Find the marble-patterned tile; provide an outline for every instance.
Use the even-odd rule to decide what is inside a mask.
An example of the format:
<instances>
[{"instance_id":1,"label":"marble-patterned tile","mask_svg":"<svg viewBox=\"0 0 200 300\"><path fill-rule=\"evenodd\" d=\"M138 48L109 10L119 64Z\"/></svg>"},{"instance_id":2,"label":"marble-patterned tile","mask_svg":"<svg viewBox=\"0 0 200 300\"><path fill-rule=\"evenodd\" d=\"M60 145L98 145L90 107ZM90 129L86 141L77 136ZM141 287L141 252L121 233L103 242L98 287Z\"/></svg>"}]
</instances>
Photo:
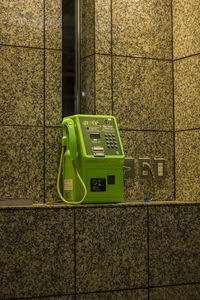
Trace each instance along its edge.
<instances>
[{"instance_id":1,"label":"marble-patterned tile","mask_svg":"<svg viewBox=\"0 0 200 300\"><path fill-rule=\"evenodd\" d=\"M0 36L0 44L13 45L21 46L38 47L44 47L44 7L43 0L12 0L8 1L6 0L2 0L0 4L0 29L1 27Z\"/></svg>"},{"instance_id":2,"label":"marble-patterned tile","mask_svg":"<svg viewBox=\"0 0 200 300\"><path fill-rule=\"evenodd\" d=\"M173 40L174 58L179 58L198 53L200 52L200 38L199 40L200 32L200 8L198 0L193 0L189 1L185 0L174 0L173 3Z\"/></svg>"},{"instance_id":3,"label":"marble-patterned tile","mask_svg":"<svg viewBox=\"0 0 200 300\"><path fill-rule=\"evenodd\" d=\"M137 56L159 58L172 59L172 47L171 24L171 1L169 0L159 1L155 0L147 1L143 0L139 1L131 0L112 0L112 26L113 54L120 55Z\"/></svg>"},{"instance_id":4,"label":"marble-patterned tile","mask_svg":"<svg viewBox=\"0 0 200 300\"><path fill-rule=\"evenodd\" d=\"M111 52L111 0L103 0L105 1L100 0L96 0L95 3L95 53L108 54L112 53Z\"/></svg>"},{"instance_id":5,"label":"marble-patterned tile","mask_svg":"<svg viewBox=\"0 0 200 300\"><path fill-rule=\"evenodd\" d=\"M44 93L44 82L43 78L44 76L44 59L43 50L33 49L14 47L0 46L0 84L1 88L0 99L0 106L1 116L0 125L19 125L38 126L43 125Z\"/></svg>"},{"instance_id":6,"label":"marble-patterned tile","mask_svg":"<svg viewBox=\"0 0 200 300\"><path fill-rule=\"evenodd\" d=\"M200 282L200 270L199 266L200 258L200 205L177 205L175 206L153 206L149 208L149 280L150 286L158 286Z\"/></svg>"},{"instance_id":7,"label":"marble-patterned tile","mask_svg":"<svg viewBox=\"0 0 200 300\"><path fill-rule=\"evenodd\" d=\"M81 58L94 54L95 50L95 0L91 0L83 1L85 0L80 0L80 33L81 53Z\"/></svg>"},{"instance_id":8,"label":"marble-patterned tile","mask_svg":"<svg viewBox=\"0 0 200 300\"><path fill-rule=\"evenodd\" d=\"M146 59L121 57L113 57L113 113L117 118L119 127L121 128L145 130L173 130L173 116L172 71L172 62L160 61Z\"/></svg>"},{"instance_id":9,"label":"marble-patterned tile","mask_svg":"<svg viewBox=\"0 0 200 300\"><path fill-rule=\"evenodd\" d=\"M77 293L83 293L101 291L105 291L138 287L147 287L147 214L146 207L127 207L120 208L115 207L111 208L76 209L76 261L77 271L76 275Z\"/></svg>"},{"instance_id":10,"label":"marble-patterned tile","mask_svg":"<svg viewBox=\"0 0 200 300\"><path fill-rule=\"evenodd\" d=\"M111 57L109 56L99 55L95 55L95 98L96 114L105 115L111 115L112 113L112 100L111 79Z\"/></svg>"},{"instance_id":11,"label":"marble-patterned tile","mask_svg":"<svg viewBox=\"0 0 200 300\"><path fill-rule=\"evenodd\" d=\"M63 295L74 292L74 239L73 216L73 210L64 208L57 209L55 208L40 208L19 209L5 209L0 212L0 234L1 238L0 257L1 270L0 275L0 280L1 284L0 295L1 299L9 299L55 295Z\"/></svg>"},{"instance_id":12,"label":"marble-patterned tile","mask_svg":"<svg viewBox=\"0 0 200 300\"><path fill-rule=\"evenodd\" d=\"M186 300L195 300L199 299L200 291L200 285L198 284L195 284L191 285L173 286L157 288L150 289L150 300L158 300L162 299L167 300L177 299Z\"/></svg>"},{"instance_id":13,"label":"marble-patterned tile","mask_svg":"<svg viewBox=\"0 0 200 300\"><path fill-rule=\"evenodd\" d=\"M49 50L45 50L45 125L48 126L61 126L62 118L62 53L61 51Z\"/></svg>"},{"instance_id":14,"label":"marble-patterned tile","mask_svg":"<svg viewBox=\"0 0 200 300\"><path fill-rule=\"evenodd\" d=\"M43 141L43 129L41 128L0 127L0 147L1 151L0 156L0 163L1 171L0 169L1 178L0 199L29 199L35 202L43 202L44 182L43 183L44 164Z\"/></svg>"},{"instance_id":15,"label":"marble-patterned tile","mask_svg":"<svg viewBox=\"0 0 200 300\"><path fill-rule=\"evenodd\" d=\"M176 173L176 200L180 201L184 200L189 201L199 201L200 197L200 130L191 130L193 131L177 132L175 134L175 155L176 163L175 167Z\"/></svg>"},{"instance_id":16,"label":"marble-patterned tile","mask_svg":"<svg viewBox=\"0 0 200 300\"><path fill-rule=\"evenodd\" d=\"M153 132L127 131L121 130L120 133L125 154L125 157L133 157L135 160L135 176L134 180L128 179L124 181L124 196L125 202L143 201L148 196L149 192L153 198L152 200L163 201L174 200L174 167L173 160L174 162L173 145L173 133L169 132ZM153 178L147 179L141 179L140 174L139 158L143 158L145 157L149 157ZM162 158L166 160L165 165L165 177L161 179L155 178L154 162L154 158Z\"/></svg>"},{"instance_id":17,"label":"marble-patterned tile","mask_svg":"<svg viewBox=\"0 0 200 300\"><path fill-rule=\"evenodd\" d=\"M174 89L175 111L175 129L178 130L197 128L200 128L200 104L199 106L200 100L200 55L180 60L174 62Z\"/></svg>"},{"instance_id":18,"label":"marble-patterned tile","mask_svg":"<svg viewBox=\"0 0 200 300\"><path fill-rule=\"evenodd\" d=\"M81 62L81 113L84 114L94 114L95 112L95 76L94 61L95 57L93 56L89 56L91 57L84 58Z\"/></svg>"},{"instance_id":19,"label":"marble-patterned tile","mask_svg":"<svg viewBox=\"0 0 200 300\"><path fill-rule=\"evenodd\" d=\"M76 296L76 300L148 300L148 290L146 289L137 289L135 290L127 290L119 291L105 292L99 293L81 294L79 295L78 293Z\"/></svg>"},{"instance_id":20,"label":"marble-patterned tile","mask_svg":"<svg viewBox=\"0 0 200 300\"><path fill-rule=\"evenodd\" d=\"M62 129L60 128L46 128L45 131L45 202L57 202L61 201L57 192L57 178L59 166L61 150L62 148Z\"/></svg>"},{"instance_id":21,"label":"marble-patterned tile","mask_svg":"<svg viewBox=\"0 0 200 300\"><path fill-rule=\"evenodd\" d=\"M61 49L62 47L62 0L45 0L45 48Z\"/></svg>"}]
</instances>

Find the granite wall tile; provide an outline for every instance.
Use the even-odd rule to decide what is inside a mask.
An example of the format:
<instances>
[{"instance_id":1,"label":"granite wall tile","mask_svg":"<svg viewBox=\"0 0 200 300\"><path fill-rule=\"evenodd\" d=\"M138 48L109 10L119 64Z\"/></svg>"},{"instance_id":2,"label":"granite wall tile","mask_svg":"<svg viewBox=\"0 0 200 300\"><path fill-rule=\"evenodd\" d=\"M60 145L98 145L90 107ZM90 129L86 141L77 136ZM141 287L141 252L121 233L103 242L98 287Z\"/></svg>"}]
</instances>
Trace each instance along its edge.
<instances>
[{"instance_id":1,"label":"granite wall tile","mask_svg":"<svg viewBox=\"0 0 200 300\"><path fill-rule=\"evenodd\" d=\"M61 51L49 50L45 50L45 125L48 126L61 126L62 118L62 53Z\"/></svg>"},{"instance_id":2,"label":"granite wall tile","mask_svg":"<svg viewBox=\"0 0 200 300\"><path fill-rule=\"evenodd\" d=\"M112 83L111 74L111 57L109 56L99 55L95 55L95 96L96 114L105 115L111 115L112 113L112 94L111 81Z\"/></svg>"},{"instance_id":3,"label":"granite wall tile","mask_svg":"<svg viewBox=\"0 0 200 300\"><path fill-rule=\"evenodd\" d=\"M200 130L192 130L194 131L176 132L175 137L175 142L176 148L175 146L176 172L176 199L179 201L185 200L188 201L199 201L200 197Z\"/></svg>"},{"instance_id":4,"label":"granite wall tile","mask_svg":"<svg viewBox=\"0 0 200 300\"><path fill-rule=\"evenodd\" d=\"M187 300L195 300L199 299L200 291L200 285L198 284L195 284L191 285L173 286L157 288L150 289L150 300L161 300L159 299L168 300L176 299Z\"/></svg>"},{"instance_id":5,"label":"granite wall tile","mask_svg":"<svg viewBox=\"0 0 200 300\"><path fill-rule=\"evenodd\" d=\"M171 205L172 206L153 206L149 208L149 278L150 286L156 286L200 282L200 270L199 266L200 258L200 251L199 253L200 245L200 205L179 205L175 206Z\"/></svg>"},{"instance_id":6,"label":"granite wall tile","mask_svg":"<svg viewBox=\"0 0 200 300\"><path fill-rule=\"evenodd\" d=\"M47 48L62 49L62 0L53 0L55 1L49 0L45 0L45 47Z\"/></svg>"},{"instance_id":7,"label":"granite wall tile","mask_svg":"<svg viewBox=\"0 0 200 300\"><path fill-rule=\"evenodd\" d=\"M63 295L74 292L74 252L74 240L73 217L73 210L59 209L54 208L50 209L36 208L34 209L8 209L1 210L0 217L0 234L1 238L0 257L1 270L0 275L0 280L1 284L0 295L1 299L9 299L44 296Z\"/></svg>"},{"instance_id":8,"label":"granite wall tile","mask_svg":"<svg viewBox=\"0 0 200 300\"><path fill-rule=\"evenodd\" d=\"M0 127L0 147L1 151L0 156L0 163L1 171L0 169L1 178L0 199L30 199L36 202L43 202L44 183L43 180L44 164L43 141L43 128L4 127Z\"/></svg>"},{"instance_id":9,"label":"granite wall tile","mask_svg":"<svg viewBox=\"0 0 200 300\"><path fill-rule=\"evenodd\" d=\"M175 110L175 129L178 130L197 128L200 128L200 104L199 106L200 100L200 55L195 56L177 61L174 62L174 88Z\"/></svg>"},{"instance_id":10,"label":"granite wall tile","mask_svg":"<svg viewBox=\"0 0 200 300\"><path fill-rule=\"evenodd\" d=\"M113 57L113 112L118 121L119 127L123 128L145 130L153 129L154 130L173 130L173 106L172 83L172 64L171 62L142 59L129 58L125 57Z\"/></svg>"},{"instance_id":11,"label":"granite wall tile","mask_svg":"<svg viewBox=\"0 0 200 300\"><path fill-rule=\"evenodd\" d=\"M43 0L12 0L8 1L6 0L2 0L0 4L0 26L1 30L0 35L0 44L12 45L34 47L44 47L44 38L43 34L44 30L44 5Z\"/></svg>"},{"instance_id":12,"label":"granite wall tile","mask_svg":"<svg viewBox=\"0 0 200 300\"><path fill-rule=\"evenodd\" d=\"M138 290L133 290L115 291L103 293L96 293L84 294L76 295L76 300L147 300L148 298L148 290L146 289L136 289Z\"/></svg>"},{"instance_id":13,"label":"granite wall tile","mask_svg":"<svg viewBox=\"0 0 200 300\"><path fill-rule=\"evenodd\" d=\"M200 5L198 0L186 1L188 0L174 0L173 3L173 40L174 58L179 58L198 53L200 52L200 41L199 37L200 33Z\"/></svg>"},{"instance_id":14,"label":"granite wall tile","mask_svg":"<svg viewBox=\"0 0 200 300\"><path fill-rule=\"evenodd\" d=\"M108 54L112 53L111 52L111 0L103 0L105 1L99 0L95 0L95 53Z\"/></svg>"},{"instance_id":15,"label":"granite wall tile","mask_svg":"<svg viewBox=\"0 0 200 300\"><path fill-rule=\"evenodd\" d=\"M172 57L172 47L171 24L171 0L166 0L159 2L156 0L147 1L143 0L142 1L128 0L112 0L112 27L113 53L117 55L138 56L171 59Z\"/></svg>"},{"instance_id":16,"label":"granite wall tile","mask_svg":"<svg viewBox=\"0 0 200 300\"><path fill-rule=\"evenodd\" d=\"M163 201L174 200L174 171L173 162L174 158L173 151L173 133L169 132L149 132L127 131L121 130L120 133L126 157L133 157L135 160L135 176L134 180L130 179L125 180L124 185L124 198L126 202L137 201L143 201L147 197L149 193L153 196L153 200L159 201ZM152 182L152 178L148 179L141 179L139 171L139 157L149 157L152 170L153 180ZM165 169L165 177L161 179L155 178L154 162L153 159L156 158L162 158L166 160ZM155 189L155 195L153 194Z\"/></svg>"},{"instance_id":17,"label":"granite wall tile","mask_svg":"<svg viewBox=\"0 0 200 300\"><path fill-rule=\"evenodd\" d=\"M146 207L133 207L125 208L114 207L112 208L76 209L76 261L77 271L76 276L77 292L82 293L120 289L139 287L147 287L147 220Z\"/></svg>"},{"instance_id":18,"label":"granite wall tile","mask_svg":"<svg viewBox=\"0 0 200 300\"><path fill-rule=\"evenodd\" d=\"M46 128L45 131L45 202L57 202L60 200L57 191L57 178L59 166L61 150L62 148L61 140L62 138L62 129L56 128Z\"/></svg>"},{"instance_id":19,"label":"granite wall tile","mask_svg":"<svg viewBox=\"0 0 200 300\"><path fill-rule=\"evenodd\" d=\"M80 33L81 53L81 58L91 55L95 53L95 0L91 0L83 1L85 0L80 0Z\"/></svg>"},{"instance_id":20,"label":"granite wall tile","mask_svg":"<svg viewBox=\"0 0 200 300\"><path fill-rule=\"evenodd\" d=\"M81 60L81 113L84 114L94 114L95 112L95 70L94 61L95 57L94 56L90 56Z\"/></svg>"},{"instance_id":21,"label":"granite wall tile","mask_svg":"<svg viewBox=\"0 0 200 300\"><path fill-rule=\"evenodd\" d=\"M0 97L1 125L19 125L38 126L43 125L44 93L43 79L44 65L44 59L43 50L13 47L0 46L0 82L1 90Z\"/></svg>"}]
</instances>

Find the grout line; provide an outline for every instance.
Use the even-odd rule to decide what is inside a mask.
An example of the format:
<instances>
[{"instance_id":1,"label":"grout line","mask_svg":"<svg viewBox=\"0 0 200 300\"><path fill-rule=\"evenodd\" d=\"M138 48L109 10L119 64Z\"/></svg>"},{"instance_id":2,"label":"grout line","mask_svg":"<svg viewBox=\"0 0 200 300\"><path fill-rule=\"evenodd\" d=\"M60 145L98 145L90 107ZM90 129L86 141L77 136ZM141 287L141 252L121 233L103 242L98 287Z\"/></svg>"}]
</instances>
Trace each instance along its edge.
<instances>
[{"instance_id":1,"label":"grout line","mask_svg":"<svg viewBox=\"0 0 200 300\"><path fill-rule=\"evenodd\" d=\"M43 3L44 7L44 26L43 31L44 37L43 35L44 49L44 55L43 60L44 58L43 82L43 88L44 96L43 94L44 99L43 108L43 140L44 146L43 144L44 156L43 174L43 178L44 184L43 183L44 192L43 190L44 197L43 201L45 204L46 200L46 180L45 176L46 166L46 155L45 150L46 152L45 143L46 139L45 138L45 111L46 97L45 93L46 89L46 65L45 41L46 36L45 35L45 16L46 18L45 11L46 7L45 6L45 0L44 1Z\"/></svg>"},{"instance_id":2,"label":"grout line","mask_svg":"<svg viewBox=\"0 0 200 300\"><path fill-rule=\"evenodd\" d=\"M173 130L161 130L147 129L138 129L124 128L119 128L120 131L129 131L144 132L160 132L173 133Z\"/></svg>"},{"instance_id":3,"label":"grout line","mask_svg":"<svg viewBox=\"0 0 200 300\"><path fill-rule=\"evenodd\" d=\"M94 15L93 13L94 17L94 55L93 53L94 57L94 113L96 116L96 57L95 53L96 47L96 1L94 1Z\"/></svg>"},{"instance_id":4,"label":"grout line","mask_svg":"<svg viewBox=\"0 0 200 300\"><path fill-rule=\"evenodd\" d=\"M176 202L176 156L175 139L175 102L174 85L174 54L173 31L173 0L171 0L171 29L172 47L172 93L173 111L173 165L174 171L173 169L174 181L174 199Z\"/></svg>"},{"instance_id":5,"label":"grout line","mask_svg":"<svg viewBox=\"0 0 200 300\"><path fill-rule=\"evenodd\" d=\"M190 129L186 129L180 130L175 130L176 133L180 132L184 132L191 131L200 130L200 128L194 128Z\"/></svg>"},{"instance_id":6,"label":"grout line","mask_svg":"<svg viewBox=\"0 0 200 300\"><path fill-rule=\"evenodd\" d=\"M20 48L38 50L45 50L43 49L49 50L62 51L61 47L60 49L52 48L39 47L29 46L17 45L5 44L1 44L0 42L0 47L7 47Z\"/></svg>"},{"instance_id":7,"label":"grout line","mask_svg":"<svg viewBox=\"0 0 200 300\"><path fill-rule=\"evenodd\" d=\"M179 58L174 59L174 62L185 59L196 56L199 56L200 55L200 51L199 53L193 54Z\"/></svg>"},{"instance_id":8,"label":"grout line","mask_svg":"<svg viewBox=\"0 0 200 300\"><path fill-rule=\"evenodd\" d=\"M111 19L111 25L110 23L111 27L110 25L111 33L111 98L112 102L111 105L112 105L111 107L112 115L114 115L114 102L113 97L114 99L113 95L114 97L113 92L113 36L112 31L113 33L112 24L113 15L112 12L112 6L113 8L112 3L113 5L112 0L110 1Z\"/></svg>"},{"instance_id":9,"label":"grout line","mask_svg":"<svg viewBox=\"0 0 200 300\"><path fill-rule=\"evenodd\" d=\"M131 291L144 289L145 290L149 289L146 287L140 286L142 287L135 287L125 288L110 290L100 290L94 291L80 292L75 294L78 295L85 295L89 294L90 295L98 293L99 294L107 293L118 292Z\"/></svg>"},{"instance_id":10,"label":"grout line","mask_svg":"<svg viewBox=\"0 0 200 300\"><path fill-rule=\"evenodd\" d=\"M158 288L162 288L173 287L180 286L195 285L199 285L200 283L200 282L190 282L186 283L179 283L175 284L177 283L165 285L151 286L150 285L150 289Z\"/></svg>"},{"instance_id":11,"label":"grout line","mask_svg":"<svg viewBox=\"0 0 200 300\"><path fill-rule=\"evenodd\" d=\"M112 55L116 57L129 58L138 59L151 60L162 61L166 61L171 62L172 60L172 59L156 58L151 57L135 56L125 55L119 54L121 55L115 54L112 53ZM102 53L96 52L94 53L95 55L106 56L110 56L110 54L108 53ZM94 54L92 54L85 56L80 59L83 60L85 58L92 56ZM111 37L112 35L112 30L111 32Z\"/></svg>"}]
</instances>

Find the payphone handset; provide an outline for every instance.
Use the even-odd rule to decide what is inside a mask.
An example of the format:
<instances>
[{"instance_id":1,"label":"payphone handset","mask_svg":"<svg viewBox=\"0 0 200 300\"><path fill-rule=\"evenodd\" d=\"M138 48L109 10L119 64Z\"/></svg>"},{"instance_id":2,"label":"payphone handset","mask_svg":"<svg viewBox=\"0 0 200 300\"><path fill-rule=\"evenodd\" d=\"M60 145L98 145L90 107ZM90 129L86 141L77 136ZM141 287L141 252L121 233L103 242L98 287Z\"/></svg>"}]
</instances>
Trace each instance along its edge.
<instances>
[{"instance_id":1,"label":"payphone handset","mask_svg":"<svg viewBox=\"0 0 200 300\"><path fill-rule=\"evenodd\" d=\"M77 141L75 131L74 123L72 119L66 118L65 118L62 123L63 130L62 145L62 146L66 147L66 155L70 160L74 160L78 157L77 148ZM66 131L66 135L65 133Z\"/></svg>"},{"instance_id":2,"label":"payphone handset","mask_svg":"<svg viewBox=\"0 0 200 300\"><path fill-rule=\"evenodd\" d=\"M63 119L62 126L63 133L62 142L62 149L58 176L57 185L58 194L65 203L71 204L92 203L110 203L121 202L123 199L123 174L124 154L119 132L117 126L116 119L112 116L84 115L74 115ZM63 169L63 196L60 192L60 185L61 169Z\"/></svg>"}]
</instances>

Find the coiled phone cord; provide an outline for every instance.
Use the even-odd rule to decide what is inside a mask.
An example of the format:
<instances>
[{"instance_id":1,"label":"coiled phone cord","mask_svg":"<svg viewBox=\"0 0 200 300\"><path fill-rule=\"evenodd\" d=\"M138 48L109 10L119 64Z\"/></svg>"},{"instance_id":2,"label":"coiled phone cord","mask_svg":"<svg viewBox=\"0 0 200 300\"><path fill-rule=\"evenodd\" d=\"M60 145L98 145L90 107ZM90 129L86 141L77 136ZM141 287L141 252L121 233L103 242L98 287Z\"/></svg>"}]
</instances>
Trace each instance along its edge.
<instances>
[{"instance_id":1,"label":"coiled phone cord","mask_svg":"<svg viewBox=\"0 0 200 300\"><path fill-rule=\"evenodd\" d=\"M74 161L72 161L72 163L75 173L82 185L83 186L84 194L83 198L79 201L75 202L71 201L67 201L62 195L60 191L60 181L62 165L63 158L64 152L64 147L62 147L61 155L60 160L58 175L57 180L57 190L59 195L62 200L63 201L68 204L74 205L78 205L82 203L85 199L87 195L87 190L85 185L79 173Z\"/></svg>"}]
</instances>

